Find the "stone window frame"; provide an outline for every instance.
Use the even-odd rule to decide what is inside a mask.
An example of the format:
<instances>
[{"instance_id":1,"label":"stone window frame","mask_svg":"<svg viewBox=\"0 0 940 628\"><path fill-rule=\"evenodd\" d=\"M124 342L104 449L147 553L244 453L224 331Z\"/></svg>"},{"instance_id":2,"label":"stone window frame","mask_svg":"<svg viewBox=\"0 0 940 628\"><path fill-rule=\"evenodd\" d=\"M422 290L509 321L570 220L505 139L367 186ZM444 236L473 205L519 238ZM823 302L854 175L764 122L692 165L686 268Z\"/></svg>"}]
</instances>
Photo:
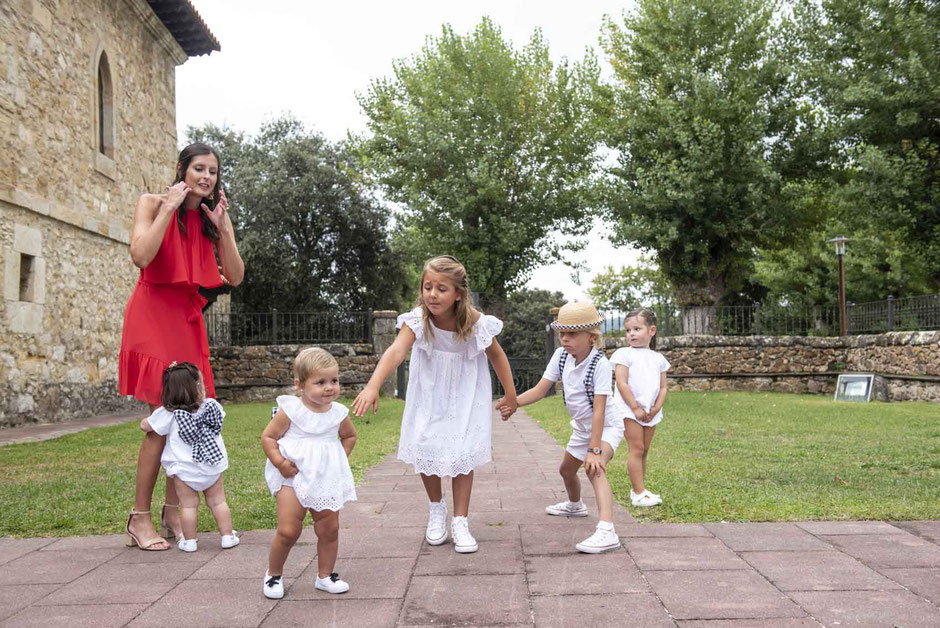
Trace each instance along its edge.
<instances>
[{"instance_id":1,"label":"stone window frame","mask_svg":"<svg viewBox=\"0 0 940 628\"><path fill-rule=\"evenodd\" d=\"M98 42L91 60L92 90L92 134L91 143L93 151L94 170L111 180L117 180L115 157L117 151L116 114L118 110L118 96L117 81L114 72L115 64L113 59L102 42Z\"/></svg>"},{"instance_id":2,"label":"stone window frame","mask_svg":"<svg viewBox=\"0 0 940 628\"><path fill-rule=\"evenodd\" d=\"M38 228L14 223L13 244L4 251L4 296L7 314L7 326L10 331L16 333L36 334L43 330L44 310L46 299L46 260L42 252L42 231ZM29 259L30 266L27 286L22 285L23 273L22 262Z\"/></svg>"}]
</instances>

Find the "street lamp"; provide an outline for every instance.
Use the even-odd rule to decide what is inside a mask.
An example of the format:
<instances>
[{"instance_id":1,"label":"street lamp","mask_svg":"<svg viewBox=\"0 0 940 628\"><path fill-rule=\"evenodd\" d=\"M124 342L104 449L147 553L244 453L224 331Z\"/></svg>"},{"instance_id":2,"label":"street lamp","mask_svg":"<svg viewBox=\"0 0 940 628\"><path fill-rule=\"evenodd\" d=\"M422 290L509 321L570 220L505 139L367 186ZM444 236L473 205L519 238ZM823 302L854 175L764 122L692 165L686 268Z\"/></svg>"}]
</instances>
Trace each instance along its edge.
<instances>
[{"instance_id":1,"label":"street lamp","mask_svg":"<svg viewBox=\"0 0 940 628\"><path fill-rule=\"evenodd\" d=\"M829 242L834 243L836 253L838 260L839 286L840 333L840 336L847 336L847 325L846 302L845 291L844 268L843 260L845 252L845 244L849 239L841 235L829 240Z\"/></svg>"}]
</instances>

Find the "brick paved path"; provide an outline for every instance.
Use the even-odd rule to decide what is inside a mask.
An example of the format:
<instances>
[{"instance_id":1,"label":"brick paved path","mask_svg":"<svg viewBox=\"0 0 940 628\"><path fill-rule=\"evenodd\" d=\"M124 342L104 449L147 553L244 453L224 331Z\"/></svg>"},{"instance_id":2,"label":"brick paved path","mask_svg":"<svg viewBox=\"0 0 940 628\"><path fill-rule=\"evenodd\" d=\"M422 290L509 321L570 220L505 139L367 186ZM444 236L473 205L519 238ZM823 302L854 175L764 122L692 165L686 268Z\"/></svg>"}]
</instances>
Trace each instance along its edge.
<instances>
[{"instance_id":1,"label":"brick paved path","mask_svg":"<svg viewBox=\"0 0 940 628\"><path fill-rule=\"evenodd\" d=\"M422 542L427 509L420 481L392 456L370 470L358 491L360 501L343 510L338 571L353 587L347 595L333 596L314 590L315 537L309 528L286 563L286 597L277 603L263 597L260 590L272 531L247 531L238 548L221 552L217 534L203 533L198 553L171 551L150 553L124 548L121 535L59 539L0 539L0 626L320 626L443 626L447 625L578 626L848 626L940 626L940 523L820 522L793 524L637 524L620 508L614 517L625 549L596 557L575 553L574 544L591 533L594 523L593 499L587 499L592 517L571 520L543 515L543 506L564 497L556 470L563 449L521 411L507 424L494 424L494 462L477 472L471 506L471 528L481 545L477 554L457 555L450 544L431 548Z\"/></svg>"}]
</instances>

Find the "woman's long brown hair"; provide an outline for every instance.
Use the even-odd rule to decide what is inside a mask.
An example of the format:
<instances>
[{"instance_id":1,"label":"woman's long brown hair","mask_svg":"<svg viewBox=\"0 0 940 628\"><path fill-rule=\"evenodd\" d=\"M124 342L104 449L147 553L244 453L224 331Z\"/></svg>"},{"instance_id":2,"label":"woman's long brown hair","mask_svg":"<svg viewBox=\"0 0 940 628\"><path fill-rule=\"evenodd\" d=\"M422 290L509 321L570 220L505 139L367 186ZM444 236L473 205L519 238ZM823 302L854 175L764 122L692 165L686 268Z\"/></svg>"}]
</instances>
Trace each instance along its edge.
<instances>
[{"instance_id":1,"label":"woman's long brown hair","mask_svg":"<svg viewBox=\"0 0 940 628\"><path fill-rule=\"evenodd\" d=\"M184 181L187 170L193 158L197 156L210 154L216 157L218 165L216 182L212 192L205 202L210 210L214 209L219 199L222 186L222 170L220 156L212 147L200 142L195 142L185 147L180 153L178 159L177 174L173 184ZM218 230L206 214L200 209L200 213L202 224L202 233L213 242L218 242L219 238ZM183 219L187 210L181 204L177 211L177 221L181 233L186 236L187 230Z\"/></svg>"}]
</instances>

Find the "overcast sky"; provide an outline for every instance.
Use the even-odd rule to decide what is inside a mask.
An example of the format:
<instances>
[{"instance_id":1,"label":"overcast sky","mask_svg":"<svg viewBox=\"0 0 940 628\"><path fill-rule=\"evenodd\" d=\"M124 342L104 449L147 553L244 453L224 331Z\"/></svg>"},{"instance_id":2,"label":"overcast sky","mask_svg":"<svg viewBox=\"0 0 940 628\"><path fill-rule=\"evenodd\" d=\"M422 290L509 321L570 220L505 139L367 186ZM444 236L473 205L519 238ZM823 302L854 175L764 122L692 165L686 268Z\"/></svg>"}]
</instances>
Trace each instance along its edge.
<instances>
[{"instance_id":1,"label":"overcast sky","mask_svg":"<svg viewBox=\"0 0 940 628\"><path fill-rule=\"evenodd\" d=\"M417 53L429 35L440 35L442 23L450 23L457 33L466 34L487 14L502 28L503 35L519 48L529 40L535 28L541 28L554 58L581 59L588 45L596 49L604 14L618 18L631 2L599 0L572 2L505 0L480 0L471 2L429 1L310 2L306 0L271 0L263 4L253 0L190 0L221 44L220 53L191 59L177 69L177 123L181 141L187 126L215 122L252 134L266 120L288 112L334 141L365 130L364 119L355 95L366 90L371 79L392 75L392 61ZM580 274L580 287L573 282L570 269L560 264L545 266L536 271L528 286L561 290L569 298L584 298L592 276L610 264L618 266L634 263L636 251L612 248L607 238L608 229L599 224L594 229L588 249L571 260L585 262L588 269Z\"/></svg>"}]
</instances>

